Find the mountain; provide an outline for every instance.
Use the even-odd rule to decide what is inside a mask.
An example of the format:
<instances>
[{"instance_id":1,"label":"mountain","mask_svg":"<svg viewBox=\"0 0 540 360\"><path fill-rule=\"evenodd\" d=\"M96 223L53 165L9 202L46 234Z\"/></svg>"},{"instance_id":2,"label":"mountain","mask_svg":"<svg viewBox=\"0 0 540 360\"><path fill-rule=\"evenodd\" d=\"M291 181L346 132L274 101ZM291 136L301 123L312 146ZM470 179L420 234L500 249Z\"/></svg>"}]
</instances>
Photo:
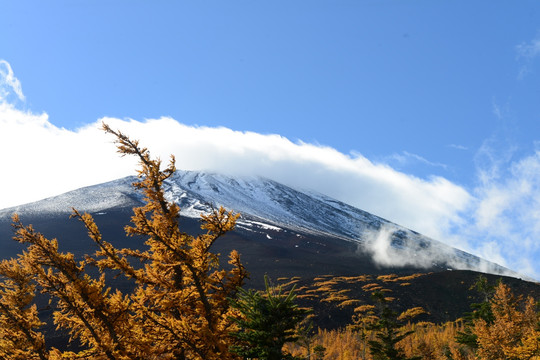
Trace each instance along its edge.
<instances>
[{"instance_id":1,"label":"mountain","mask_svg":"<svg viewBox=\"0 0 540 360\"><path fill-rule=\"evenodd\" d=\"M314 308L317 314L316 325L327 328L341 328L350 321L355 306L332 302L339 298L334 293L348 293L349 298L368 303L372 284L384 286L399 300L395 306L406 308L420 306L430 311L423 319L439 322L457 319L469 310L471 302L480 300L469 290L481 271L492 274L487 277L494 284L503 274L505 283L510 284L517 294L540 296L540 286L533 282L520 280L520 275L503 267L454 248L344 203L315 192L295 189L262 177L237 177L201 172L177 171L164 185L167 197L179 204L182 210L180 224L183 231L194 234L200 232L200 215L213 207L222 206L240 213L236 229L214 244L212 251L225 256L233 249L238 250L250 275L247 286L261 289L265 273L277 282L295 282L303 305ZM133 207L143 204L143 196L131 187L136 177L127 177L102 184L83 188L36 202L6 209L0 210L0 253L3 258L13 257L24 248L12 240L11 215L17 212L24 224L31 224L48 238L57 238L61 251L69 251L79 258L96 250L81 223L68 217L73 208L92 213L105 239L117 247L144 248L144 238L126 237L123 229L130 219ZM110 281L112 286L128 289L129 285L119 278ZM47 309L41 317L51 317L51 311ZM66 338L59 334L58 343L65 343Z\"/></svg>"},{"instance_id":2,"label":"mountain","mask_svg":"<svg viewBox=\"0 0 540 360\"><path fill-rule=\"evenodd\" d=\"M417 269L432 271L465 269L519 277L519 275L503 267L454 248L324 195L310 191L301 191L262 177L236 177L204 172L178 171L164 185L168 199L180 204L185 225L195 231L197 227L196 220L213 206L223 206L241 214L234 237L244 250L247 262L268 264L255 256L267 258L269 254L280 253L284 258L309 267L316 267L326 262L337 269L351 265L351 271L361 268L374 274L385 269L395 269L401 271ZM83 188L37 202L6 209L0 211L0 236L5 235L11 214L17 211L25 222L45 223L37 229L50 231L59 238L75 229L64 220L73 208L91 213L100 218L119 218L111 223L124 224L128 222L130 209L142 203L142 195L134 191L131 185L137 178L128 177L114 181ZM276 255L276 261L280 261L280 256ZM115 237L123 237L116 232ZM84 240L76 240L79 245ZM7 249L3 254L11 253Z\"/></svg>"}]
</instances>

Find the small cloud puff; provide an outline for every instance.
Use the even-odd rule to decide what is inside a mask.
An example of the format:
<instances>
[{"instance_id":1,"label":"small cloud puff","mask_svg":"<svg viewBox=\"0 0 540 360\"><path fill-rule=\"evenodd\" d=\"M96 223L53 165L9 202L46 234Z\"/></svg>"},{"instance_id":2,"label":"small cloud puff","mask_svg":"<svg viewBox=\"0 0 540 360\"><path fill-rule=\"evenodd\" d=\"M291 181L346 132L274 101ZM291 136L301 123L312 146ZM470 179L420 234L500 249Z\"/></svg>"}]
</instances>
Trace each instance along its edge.
<instances>
[{"instance_id":1,"label":"small cloud puff","mask_svg":"<svg viewBox=\"0 0 540 360\"><path fill-rule=\"evenodd\" d=\"M516 50L518 55L518 57L522 57L527 59L531 59L539 55L540 53L540 37L537 37L529 42L528 44L524 42L516 46Z\"/></svg>"},{"instance_id":2,"label":"small cloud puff","mask_svg":"<svg viewBox=\"0 0 540 360\"><path fill-rule=\"evenodd\" d=\"M459 150L466 151L469 149L466 146L458 144L451 144L449 145L448 146L448 147Z\"/></svg>"},{"instance_id":3,"label":"small cloud puff","mask_svg":"<svg viewBox=\"0 0 540 360\"><path fill-rule=\"evenodd\" d=\"M524 42L516 46L517 59L521 64L518 75L518 79L523 79L530 71L530 64L540 53L540 34L538 34L537 37L532 40L528 43Z\"/></svg>"}]
</instances>

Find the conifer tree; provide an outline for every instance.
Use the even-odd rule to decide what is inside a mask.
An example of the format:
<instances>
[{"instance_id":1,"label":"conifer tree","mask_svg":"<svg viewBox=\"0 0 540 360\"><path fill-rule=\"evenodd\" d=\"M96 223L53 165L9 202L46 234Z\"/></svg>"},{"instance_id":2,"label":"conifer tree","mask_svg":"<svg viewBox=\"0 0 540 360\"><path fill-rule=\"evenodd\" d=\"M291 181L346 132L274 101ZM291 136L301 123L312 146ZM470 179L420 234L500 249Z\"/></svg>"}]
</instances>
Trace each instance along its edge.
<instances>
[{"instance_id":1,"label":"conifer tree","mask_svg":"<svg viewBox=\"0 0 540 360\"><path fill-rule=\"evenodd\" d=\"M212 244L233 228L238 216L221 208L202 216L202 229L206 232L198 236L192 236L179 230L179 207L166 199L162 184L175 172L174 156L165 169L161 169L161 161L150 157L149 151L123 134L104 125L103 130L115 136L119 154L136 156L139 161L139 181L133 184L135 188L143 192L145 205L133 209L132 225L126 227L126 233L131 236L137 235L145 238L146 250L118 249L103 238L91 215L74 211L72 216L80 220L88 231L89 236L97 246L97 251L78 261L73 254L59 252L57 239L48 239L14 216L15 239L27 247L17 259L5 260L0 263L0 359L178 359L228 360L236 357L229 350L231 339L229 334L235 325L231 319L233 312L228 299L235 296L246 275L238 253L233 250L230 255L231 271L220 268L217 255L211 252ZM54 324L58 328L67 330L74 341L78 341L83 349L77 353L48 348L34 301L36 289L48 295L54 308ZM125 277L133 284L133 291L125 293L107 287L106 273L113 271ZM94 278L88 271L88 267L97 267L100 276ZM141 261L142 266L132 263Z\"/></svg>"},{"instance_id":2,"label":"conifer tree","mask_svg":"<svg viewBox=\"0 0 540 360\"><path fill-rule=\"evenodd\" d=\"M473 330L474 325L473 324L475 320L483 319L487 324L491 324L494 319L490 304L490 300L493 295L495 287L489 284L487 278L483 275L479 275L477 279L470 290L475 290L481 297L482 301L480 302L471 304L472 312L466 313L464 317L466 325L464 331L458 332L456 339L457 342L464 345L474 351L478 348L477 336Z\"/></svg>"},{"instance_id":3,"label":"conifer tree","mask_svg":"<svg viewBox=\"0 0 540 360\"><path fill-rule=\"evenodd\" d=\"M297 359L289 354L283 353L283 345L288 342L295 342L298 338L295 329L310 311L298 307L295 301L296 296L293 287L287 294L283 293L282 288L271 287L267 276L265 276L265 292L241 289L237 299L232 299L232 306L238 310L240 316L234 318L240 329L231 334L240 342L232 346L232 351L244 358L255 358L263 360Z\"/></svg>"},{"instance_id":4,"label":"conifer tree","mask_svg":"<svg viewBox=\"0 0 540 360\"><path fill-rule=\"evenodd\" d=\"M388 301L382 292L378 291L371 294L376 304L375 308L378 309L377 319L369 325L369 329L375 332L375 339L368 341L370 353L374 360L418 360L422 357L412 357L408 358L404 353L397 345L400 341L404 339L412 333L412 331L403 331L401 323L397 313L388 306ZM422 310L419 308L415 308L404 313L406 315L409 313L413 317L419 314Z\"/></svg>"},{"instance_id":5,"label":"conifer tree","mask_svg":"<svg viewBox=\"0 0 540 360\"><path fill-rule=\"evenodd\" d=\"M316 345L313 350L315 356L315 360L323 360L326 349L325 347L319 344L320 345Z\"/></svg>"},{"instance_id":6,"label":"conifer tree","mask_svg":"<svg viewBox=\"0 0 540 360\"><path fill-rule=\"evenodd\" d=\"M0 275L6 279L0 291L0 335L0 359L47 359L47 353L45 348L44 335L36 330L43 325L38 317L36 305L32 303L34 299L35 291L35 287L32 281L33 276L28 269L20 266L16 259L2 261L0 264Z\"/></svg>"}]
</instances>

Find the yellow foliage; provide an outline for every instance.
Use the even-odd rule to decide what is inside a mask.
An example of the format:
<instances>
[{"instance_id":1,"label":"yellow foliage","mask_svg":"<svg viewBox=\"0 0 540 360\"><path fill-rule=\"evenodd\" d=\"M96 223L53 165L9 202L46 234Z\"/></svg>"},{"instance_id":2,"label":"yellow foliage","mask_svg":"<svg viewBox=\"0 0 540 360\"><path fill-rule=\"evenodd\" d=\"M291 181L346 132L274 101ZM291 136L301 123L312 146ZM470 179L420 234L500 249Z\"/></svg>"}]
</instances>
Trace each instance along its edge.
<instances>
[{"instance_id":1,"label":"yellow foliage","mask_svg":"<svg viewBox=\"0 0 540 360\"><path fill-rule=\"evenodd\" d=\"M354 312L365 313L363 312L371 311L375 309L375 306L373 305L361 305L363 306L356 307L354 310Z\"/></svg>"},{"instance_id":2,"label":"yellow foliage","mask_svg":"<svg viewBox=\"0 0 540 360\"><path fill-rule=\"evenodd\" d=\"M337 280L335 279L330 279L332 280L328 280L316 282L315 281L314 286L322 288L327 288L332 285L336 285L337 284Z\"/></svg>"},{"instance_id":3,"label":"yellow foliage","mask_svg":"<svg viewBox=\"0 0 540 360\"><path fill-rule=\"evenodd\" d=\"M395 282L398 276L394 274L390 274L388 275L381 275L377 277L377 281L378 280L385 282Z\"/></svg>"},{"instance_id":4,"label":"yellow foliage","mask_svg":"<svg viewBox=\"0 0 540 360\"><path fill-rule=\"evenodd\" d=\"M135 155L139 160L139 181L132 185L144 193L145 206L133 208L132 225L126 227L126 234L145 236L146 250L118 249L103 239L91 215L74 211L73 216L82 222L98 249L96 253L78 261L73 254L59 252L57 240L46 238L31 226L25 226L16 215L12 218L16 234L14 239L27 247L17 259L5 260L0 263L0 358L5 359L149 359L196 359L215 360L236 358L229 352L232 310L228 301L242 284L246 274L238 253L234 251L229 255L231 270L220 269L217 255L210 253L211 246L223 235L233 229L238 216L221 208L201 216L203 234L193 237L179 230L179 207L165 198L163 184L175 171L174 157L165 169L161 170L161 161L152 159L147 149L139 147L138 143L104 125L104 131L115 135L119 153L123 155ZM82 345L83 349L77 353L48 348L44 336L39 330L44 324L38 319L36 307L33 303L36 290L48 294L54 301L53 321L57 328L64 329ZM106 287L105 270L117 272L133 282L133 292L124 293ZM89 265L97 266L100 275L94 278L86 271ZM142 261L143 266L132 266L132 258Z\"/></svg>"},{"instance_id":5,"label":"yellow foliage","mask_svg":"<svg viewBox=\"0 0 540 360\"><path fill-rule=\"evenodd\" d=\"M350 299L345 296L332 295L320 300L323 302L338 302L340 303Z\"/></svg>"},{"instance_id":6,"label":"yellow foliage","mask_svg":"<svg viewBox=\"0 0 540 360\"><path fill-rule=\"evenodd\" d=\"M280 287L285 288L287 288L297 283L298 283L299 280L290 280L290 281L280 284Z\"/></svg>"},{"instance_id":7,"label":"yellow foliage","mask_svg":"<svg viewBox=\"0 0 540 360\"><path fill-rule=\"evenodd\" d=\"M330 277L332 277L332 275L328 274L324 275L321 275L317 277L314 278L314 281L324 281L326 280Z\"/></svg>"},{"instance_id":8,"label":"yellow foliage","mask_svg":"<svg viewBox=\"0 0 540 360\"><path fill-rule=\"evenodd\" d=\"M326 286L321 286L313 290L316 292L321 293L328 293L333 291L333 289L331 285L324 285Z\"/></svg>"},{"instance_id":9,"label":"yellow foliage","mask_svg":"<svg viewBox=\"0 0 540 360\"><path fill-rule=\"evenodd\" d=\"M366 292L371 292L379 290L382 290L383 288L380 284L376 283L369 283L371 284L367 284L362 287L362 290Z\"/></svg>"},{"instance_id":10,"label":"yellow foliage","mask_svg":"<svg viewBox=\"0 0 540 360\"><path fill-rule=\"evenodd\" d=\"M490 325L483 320L475 319L473 331L477 336L480 347L476 353L466 346L456 342L457 333L465 331L464 320L459 320L442 324L435 324L427 322L409 323L399 329L399 334L411 333L396 345L409 357L418 357L428 360L494 360L498 359L513 360L523 359L540 360L540 317L537 311L534 299L515 297L507 286L500 283L490 303L495 319ZM331 331L320 330L308 342L310 347L301 347L297 344L287 344L293 355L314 359L373 359L369 352L369 341L374 339L373 325L379 321L376 305L365 304L355 307L352 323L344 329ZM414 307L402 313L397 319L404 321L426 312L420 307ZM321 358L313 350L318 344L326 348ZM380 287L376 282L365 285L365 292ZM351 299L341 303L345 306L354 304L358 300ZM399 279L392 276L377 278L381 281L392 279ZM405 278L409 280L424 275L416 274ZM344 281L341 277L338 281Z\"/></svg>"},{"instance_id":11,"label":"yellow foliage","mask_svg":"<svg viewBox=\"0 0 540 360\"><path fill-rule=\"evenodd\" d=\"M431 273L417 273L407 276L399 277L394 280L398 281L409 281L426 275Z\"/></svg>"},{"instance_id":12,"label":"yellow foliage","mask_svg":"<svg viewBox=\"0 0 540 360\"><path fill-rule=\"evenodd\" d=\"M415 307L413 308L407 309L407 310L403 312L398 316L398 320L406 320L411 319L419 315L424 314L427 312L421 307Z\"/></svg>"},{"instance_id":13,"label":"yellow foliage","mask_svg":"<svg viewBox=\"0 0 540 360\"><path fill-rule=\"evenodd\" d=\"M371 275L360 275L358 276L344 276L336 277L335 279L346 283L350 283L365 282L373 280Z\"/></svg>"},{"instance_id":14,"label":"yellow foliage","mask_svg":"<svg viewBox=\"0 0 540 360\"><path fill-rule=\"evenodd\" d=\"M474 322L474 328L473 332L477 335L479 344L478 355L482 359L540 359L540 333L538 326L540 318L535 308L535 301L530 297L523 301L522 297L515 297L508 286L502 283L497 286L494 295L490 302L491 307L494 317L493 323L488 324L485 320L479 319Z\"/></svg>"},{"instance_id":15,"label":"yellow foliage","mask_svg":"<svg viewBox=\"0 0 540 360\"><path fill-rule=\"evenodd\" d=\"M455 339L457 332L463 330L463 324L450 322L439 325L428 323L410 324L401 329L404 332L413 331L413 333L399 343L399 347L407 357L418 356L426 360L448 360L447 354L452 354L452 360L470 360L474 359L473 355L461 349L459 344L456 344ZM362 359L367 360L374 360L369 351L369 341L374 339L375 334L371 332L360 332L350 327L343 330L320 330L308 341L311 355L310 359L339 360L339 359L350 360ZM307 358L308 352L306 346L302 347L298 344L287 344L286 348L293 355ZM313 349L318 345L325 347L324 356L318 359Z\"/></svg>"},{"instance_id":16,"label":"yellow foliage","mask_svg":"<svg viewBox=\"0 0 540 360\"><path fill-rule=\"evenodd\" d=\"M344 301L337 305L341 308L342 308L355 305L361 302L359 301L361 300L353 299L349 299Z\"/></svg>"},{"instance_id":17,"label":"yellow foliage","mask_svg":"<svg viewBox=\"0 0 540 360\"><path fill-rule=\"evenodd\" d=\"M458 332L463 330L463 322L450 322L439 325L422 322L424 323L410 324L410 323L403 328L404 331L412 331L411 335L399 343L400 347L408 357L415 356L421 356L422 359L431 360L448 360L447 353L452 354L452 359L469 360L475 359L471 353L465 350L460 345L456 343L455 338Z\"/></svg>"}]
</instances>

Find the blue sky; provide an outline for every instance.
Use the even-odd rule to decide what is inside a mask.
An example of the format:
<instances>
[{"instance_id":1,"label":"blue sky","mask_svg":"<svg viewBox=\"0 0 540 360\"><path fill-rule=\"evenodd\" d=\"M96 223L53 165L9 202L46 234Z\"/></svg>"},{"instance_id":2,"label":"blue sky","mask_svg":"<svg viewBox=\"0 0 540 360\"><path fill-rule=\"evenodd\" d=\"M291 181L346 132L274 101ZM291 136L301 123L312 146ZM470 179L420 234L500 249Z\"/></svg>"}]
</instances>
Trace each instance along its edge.
<instances>
[{"instance_id":1,"label":"blue sky","mask_svg":"<svg viewBox=\"0 0 540 360\"><path fill-rule=\"evenodd\" d=\"M209 152L199 167L219 169L225 165L246 172L245 167L296 186L304 184L436 238L534 276L540 275L540 266L536 264L540 251L540 180L536 180L540 134L540 4L535 1L280 1L264 2L242 1L23 1L0 3L0 62L2 114L4 153L33 153L3 162L13 168L34 160L36 170L45 160L37 160L35 153L56 147L57 163L44 169L51 185L0 194L0 208L34 200L124 174L102 167L106 175L93 177L77 170L87 182L71 177L64 182L64 170L76 168L76 159L61 157L63 146L74 146L67 151L89 152L77 138L106 118L144 137L153 131L143 129L147 119L173 118L181 127L164 120L173 129L198 136L213 134L219 154ZM295 170L309 167L317 180L299 178ZM158 149L165 154L177 148L173 145ZM329 178L339 185L339 189L328 187ZM228 154L231 148L245 142L245 146ZM18 95L14 82L5 79L16 79L21 89ZM187 158L185 167L198 167ZM216 164L215 157L232 161ZM235 157L251 151L249 158Z\"/></svg>"}]
</instances>

